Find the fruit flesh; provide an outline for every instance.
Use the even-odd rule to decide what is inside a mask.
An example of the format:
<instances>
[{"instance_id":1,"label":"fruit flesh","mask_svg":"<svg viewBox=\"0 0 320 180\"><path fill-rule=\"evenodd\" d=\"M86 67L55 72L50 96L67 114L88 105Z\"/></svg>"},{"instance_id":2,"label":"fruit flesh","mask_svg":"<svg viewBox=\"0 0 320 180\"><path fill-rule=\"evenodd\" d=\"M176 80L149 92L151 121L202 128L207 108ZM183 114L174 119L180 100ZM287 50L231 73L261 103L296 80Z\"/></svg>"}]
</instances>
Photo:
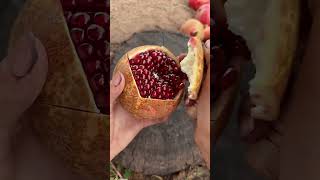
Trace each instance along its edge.
<instances>
[{"instance_id":1,"label":"fruit flesh","mask_svg":"<svg viewBox=\"0 0 320 180\"><path fill-rule=\"evenodd\" d=\"M158 99L174 99L181 89L185 87L184 80L186 80L186 76L181 70L179 65L175 60L171 58L165 53L159 50L148 50L135 55L133 58L129 59L130 68L141 97L145 98Z\"/></svg>"},{"instance_id":2,"label":"fruit flesh","mask_svg":"<svg viewBox=\"0 0 320 180\"><path fill-rule=\"evenodd\" d=\"M109 34L109 15L107 14L108 4L108 0L61 0L62 5L65 17L74 46L82 65L95 100L97 106L101 113L109 114L109 80L110 74L109 65L110 61L109 54L109 43L110 39Z\"/></svg>"}]
</instances>

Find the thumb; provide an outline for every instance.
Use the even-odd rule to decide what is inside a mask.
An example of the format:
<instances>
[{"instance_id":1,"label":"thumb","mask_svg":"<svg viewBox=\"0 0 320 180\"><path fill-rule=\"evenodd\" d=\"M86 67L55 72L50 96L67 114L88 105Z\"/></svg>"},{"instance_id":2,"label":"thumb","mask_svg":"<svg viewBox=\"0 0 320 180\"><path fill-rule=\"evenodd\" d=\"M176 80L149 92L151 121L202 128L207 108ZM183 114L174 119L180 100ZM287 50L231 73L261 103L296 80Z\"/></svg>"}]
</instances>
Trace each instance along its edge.
<instances>
[{"instance_id":1,"label":"thumb","mask_svg":"<svg viewBox=\"0 0 320 180\"><path fill-rule=\"evenodd\" d=\"M122 73L121 72L117 72L113 77L110 83L110 102L111 110L116 102L116 100L122 92L125 86L125 79Z\"/></svg>"}]
</instances>

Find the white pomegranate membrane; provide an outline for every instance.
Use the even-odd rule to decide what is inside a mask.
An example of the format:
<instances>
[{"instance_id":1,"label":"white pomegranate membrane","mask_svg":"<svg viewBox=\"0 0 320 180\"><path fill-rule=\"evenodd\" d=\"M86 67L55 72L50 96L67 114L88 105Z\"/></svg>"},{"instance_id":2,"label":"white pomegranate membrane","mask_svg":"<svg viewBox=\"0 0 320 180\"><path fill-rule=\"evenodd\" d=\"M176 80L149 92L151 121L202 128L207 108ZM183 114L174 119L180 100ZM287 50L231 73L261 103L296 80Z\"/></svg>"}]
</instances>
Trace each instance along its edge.
<instances>
[{"instance_id":1,"label":"white pomegranate membrane","mask_svg":"<svg viewBox=\"0 0 320 180\"><path fill-rule=\"evenodd\" d=\"M109 114L109 86L108 82L110 74L109 65L110 61L109 54L109 24L107 10L109 9L107 0L61 0L62 5L72 41L82 64L97 106L101 113Z\"/></svg>"},{"instance_id":2,"label":"white pomegranate membrane","mask_svg":"<svg viewBox=\"0 0 320 180\"><path fill-rule=\"evenodd\" d=\"M181 70L179 66L176 61L171 58L165 53L159 50L148 50L137 55L133 58L129 60L130 67L138 89L141 97L145 98L158 99L164 99L162 100L170 99L174 99L180 90L183 89L185 85L184 82L187 78L185 74Z\"/></svg>"}]
</instances>

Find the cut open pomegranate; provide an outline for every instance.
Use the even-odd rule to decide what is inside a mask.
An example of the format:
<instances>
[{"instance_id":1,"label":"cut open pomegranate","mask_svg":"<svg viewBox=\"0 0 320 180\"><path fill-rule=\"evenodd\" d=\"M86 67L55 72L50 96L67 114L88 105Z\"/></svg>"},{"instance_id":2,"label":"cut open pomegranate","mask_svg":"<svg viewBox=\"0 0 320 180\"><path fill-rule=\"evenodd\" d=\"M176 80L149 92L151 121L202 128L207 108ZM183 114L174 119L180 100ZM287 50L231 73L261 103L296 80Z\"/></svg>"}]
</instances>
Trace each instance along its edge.
<instances>
[{"instance_id":1,"label":"cut open pomegranate","mask_svg":"<svg viewBox=\"0 0 320 180\"><path fill-rule=\"evenodd\" d=\"M146 119L144 120L164 118L171 114L175 110L181 99L184 90L186 79L190 82L188 89L188 97L194 100L196 100L201 85L204 66L204 54L201 40L196 37L191 37L188 44L189 48L188 54L180 63L176 57L167 49L164 47L148 45L135 48L126 53L118 62L115 68L114 73L119 71L123 73L125 78L126 84L124 89L119 98L119 101L125 109L138 119Z\"/></svg>"},{"instance_id":2,"label":"cut open pomegranate","mask_svg":"<svg viewBox=\"0 0 320 180\"><path fill-rule=\"evenodd\" d=\"M109 67L109 55L108 51L109 41L109 28L108 14L105 12L108 5L107 0L60 0L64 11L65 18L67 22L71 38L84 69L97 106L101 113L109 114L109 95L108 90L109 76L110 72Z\"/></svg>"}]
</instances>

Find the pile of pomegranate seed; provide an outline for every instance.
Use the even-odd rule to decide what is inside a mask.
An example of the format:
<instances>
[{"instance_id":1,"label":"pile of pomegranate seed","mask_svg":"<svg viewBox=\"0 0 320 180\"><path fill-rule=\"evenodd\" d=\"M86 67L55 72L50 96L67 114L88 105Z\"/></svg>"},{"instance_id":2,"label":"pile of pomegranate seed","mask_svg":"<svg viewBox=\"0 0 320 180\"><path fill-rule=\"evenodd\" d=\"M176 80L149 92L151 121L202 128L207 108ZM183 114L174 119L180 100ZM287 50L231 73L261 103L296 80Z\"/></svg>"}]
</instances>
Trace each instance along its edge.
<instances>
[{"instance_id":1,"label":"pile of pomegranate seed","mask_svg":"<svg viewBox=\"0 0 320 180\"><path fill-rule=\"evenodd\" d=\"M95 99L96 104L102 113L109 114L109 78L110 74L109 65L110 61L109 54L109 43L110 39L109 34L109 7L108 0L61 0L62 5L64 12L65 18L67 22L70 34L75 47L82 64Z\"/></svg>"},{"instance_id":2,"label":"pile of pomegranate seed","mask_svg":"<svg viewBox=\"0 0 320 180\"><path fill-rule=\"evenodd\" d=\"M187 76L182 72L180 68L174 60L168 56L164 52L157 50L148 50L150 51L143 52L137 55L133 58L129 60L130 67L137 86L139 90L141 97L145 98L160 99L174 99L180 90L184 88L185 85L183 81L187 79Z\"/></svg>"}]
</instances>

